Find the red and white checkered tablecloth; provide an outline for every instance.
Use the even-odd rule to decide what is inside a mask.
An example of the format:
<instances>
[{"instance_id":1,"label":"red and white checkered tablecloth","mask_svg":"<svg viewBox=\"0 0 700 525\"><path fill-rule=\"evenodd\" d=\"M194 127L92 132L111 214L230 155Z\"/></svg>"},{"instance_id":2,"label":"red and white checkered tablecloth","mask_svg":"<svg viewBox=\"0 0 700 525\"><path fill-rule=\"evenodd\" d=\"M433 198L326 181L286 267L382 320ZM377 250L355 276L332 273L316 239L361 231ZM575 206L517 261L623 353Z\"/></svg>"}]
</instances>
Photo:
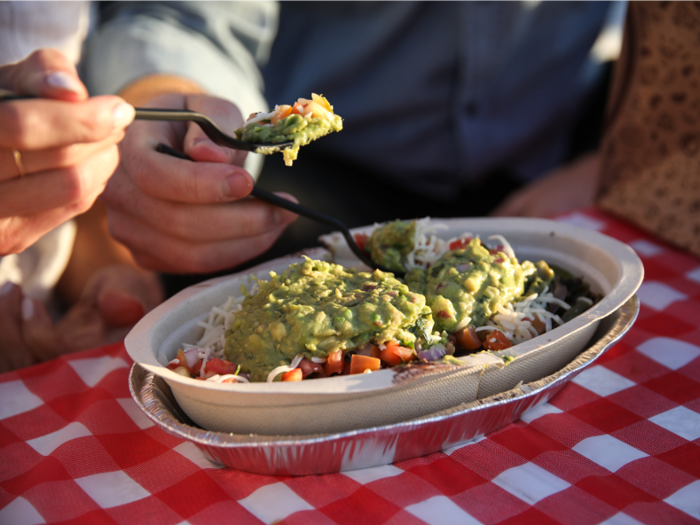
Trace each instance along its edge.
<instances>
[{"instance_id":1,"label":"red and white checkered tablecloth","mask_svg":"<svg viewBox=\"0 0 700 525\"><path fill-rule=\"evenodd\" d=\"M547 403L528 411L521 420L470 444L397 464L344 473L301 477L267 477L214 466L192 445L160 430L140 412L128 392L129 358L122 344L91 350L0 376L0 524L27 525L38 523L260 524L501 524L516 523L615 524L700 523L700 261L594 210L564 215L561 220L598 230L630 244L642 258L647 276L638 293L642 307L637 323L621 341Z\"/></svg>"}]
</instances>

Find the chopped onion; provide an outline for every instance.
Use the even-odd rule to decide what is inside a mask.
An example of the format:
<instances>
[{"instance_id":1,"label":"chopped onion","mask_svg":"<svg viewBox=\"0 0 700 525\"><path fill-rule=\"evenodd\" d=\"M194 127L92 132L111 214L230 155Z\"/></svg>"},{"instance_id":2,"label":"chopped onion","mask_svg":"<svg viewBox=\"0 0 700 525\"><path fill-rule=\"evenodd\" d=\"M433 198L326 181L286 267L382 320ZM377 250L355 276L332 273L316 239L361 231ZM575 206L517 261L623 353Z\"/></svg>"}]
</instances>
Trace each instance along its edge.
<instances>
[{"instance_id":1,"label":"chopped onion","mask_svg":"<svg viewBox=\"0 0 700 525\"><path fill-rule=\"evenodd\" d=\"M445 346L441 344L439 344L430 348L430 349L418 352L419 358L428 361L436 361L442 358L447 354L447 350Z\"/></svg>"},{"instance_id":2,"label":"chopped onion","mask_svg":"<svg viewBox=\"0 0 700 525\"><path fill-rule=\"evenodd\" d=\"M200 358L199 355L200 349L196 347L188 350L184 352L188 367L191 368L197 363Z\"/></svg>"}]
</instances>

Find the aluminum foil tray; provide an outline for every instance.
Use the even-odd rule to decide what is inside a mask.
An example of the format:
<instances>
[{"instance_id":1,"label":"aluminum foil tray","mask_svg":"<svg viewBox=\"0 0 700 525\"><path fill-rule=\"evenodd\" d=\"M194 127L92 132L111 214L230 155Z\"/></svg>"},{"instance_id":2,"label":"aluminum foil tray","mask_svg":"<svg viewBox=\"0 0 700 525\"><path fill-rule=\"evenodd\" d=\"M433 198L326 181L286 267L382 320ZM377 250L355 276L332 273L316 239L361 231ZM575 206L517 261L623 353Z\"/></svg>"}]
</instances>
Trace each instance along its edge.
<instances>
[{"instance_id":1,"label":"aluminum foil tray","mask_svg":"<svg viewBox=\"0 0 700 525\"><path fill-rule=\"evenodd\" d=\"M421 418L393 424L333 434L298 436L272 436L215 432L199 428L180 410L166 382L135 363L130 374L130 391L138 406L164 431L195 444L210 461L240 470L267 475L309 475L354 470L392 463L425 455L469 442L519 419L525 411L552 398L566 384L617 342L632 326L639 311L639 300L634 296L620 308L602 321L586 349L561 370L537 381L521 385L511 390L450 408Z\"/></svg>"}]
</instances>

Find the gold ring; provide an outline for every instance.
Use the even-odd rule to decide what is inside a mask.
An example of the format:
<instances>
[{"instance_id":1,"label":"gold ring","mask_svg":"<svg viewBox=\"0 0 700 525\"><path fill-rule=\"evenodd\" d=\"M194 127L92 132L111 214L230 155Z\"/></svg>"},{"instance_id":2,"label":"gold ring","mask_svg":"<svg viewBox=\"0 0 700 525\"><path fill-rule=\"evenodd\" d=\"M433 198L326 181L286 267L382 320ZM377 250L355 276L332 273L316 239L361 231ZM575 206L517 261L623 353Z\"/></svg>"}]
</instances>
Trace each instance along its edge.
<instances>
[{"instance_id":1,"label":"gold ring","mask_svg":"<svg viewBox=\"0 0 700 525\"><path fill-rule=\"evenodd\" d=\"M19 171L20 177L24 177L26 173L25 170L20 151L16 149L12 149L14 160L17 167Z\"/></svg>"}]
</instances>

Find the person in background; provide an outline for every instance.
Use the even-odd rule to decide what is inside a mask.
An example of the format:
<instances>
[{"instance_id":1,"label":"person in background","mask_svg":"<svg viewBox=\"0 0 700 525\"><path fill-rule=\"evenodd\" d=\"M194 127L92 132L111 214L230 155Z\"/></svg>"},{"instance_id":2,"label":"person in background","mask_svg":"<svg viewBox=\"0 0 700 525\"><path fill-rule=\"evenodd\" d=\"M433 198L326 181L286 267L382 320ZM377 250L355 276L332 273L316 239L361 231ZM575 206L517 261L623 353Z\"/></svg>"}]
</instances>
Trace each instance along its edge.
<instances>
[{"instance_id":1,"label":"person in background","mask_svg":"<svg viewBox=\"0 0 700 525\"><path fill-rule=\"evenodd\" d=\"M74 66L83 36L80 26L86 3L26 3L4 2L0 4L0 72L0 89L41 98L0 101L0 298L0 372L20 368L75 350L101 345L123 337L124 330L162 300L163 292L157 274L137 268L128 251L107 235L103 209L95 202L120 160L117 145L134 116L133 107L114 95L90 98ZM34 50L36 45L61 45L67 53L51 48ZM57 321L54 317L60 306L68 311ZM61 21L68 24L61 30Z\"/></svg>"},{"instance_id":2,"label":"person in background","mask_svg":"<svg viewBox=\"0 0 700 525\"><path fill-rule=\"evenodd\" d=\"M243 122L241 116L269 108L260 95L264 91L270 104L289 104L314 92L325 95L344 120L344 129L303 149L293 168L282 168L279 158L269 158L259 179L266 189L288 191L308 206L335 215L350 227L400 217L501 214L545 216L592 203L598 163L594 143L584 155L573 133L598 87L604 84L603 68L592 52L610 11L610 4L598 2L206 2L114 2L103 5L101 24L89 41L85 82L95 94L119 93L134 104L200 110L216 117L230 133ZM138 122L130 126L121 148L123 161L104 191L111 231L146 267L165 272L208 272L231 269L257 253L265 251L295 217L245 196L253 176L237 168L243 162L240 154L213 147L195 125ZM278 244L263 257L308 246L320 231L302 219L284 233L294 242ZM153 149L159 141L188 154L196 163L166 157Z\"/></svg>"}]
</instances>

